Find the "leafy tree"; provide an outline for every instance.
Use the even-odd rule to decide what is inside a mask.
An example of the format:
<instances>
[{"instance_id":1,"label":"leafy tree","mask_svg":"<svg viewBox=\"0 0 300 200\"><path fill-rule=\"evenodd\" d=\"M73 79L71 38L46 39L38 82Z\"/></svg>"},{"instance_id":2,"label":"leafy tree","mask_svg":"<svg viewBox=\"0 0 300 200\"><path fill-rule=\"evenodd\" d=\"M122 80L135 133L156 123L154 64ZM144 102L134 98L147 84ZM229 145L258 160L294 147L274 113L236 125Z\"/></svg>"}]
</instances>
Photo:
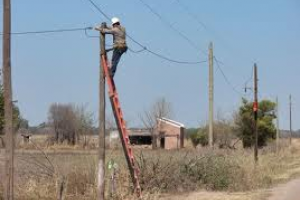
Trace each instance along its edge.
<instances>
[{"instance_id":1,"label":"leafy tree","mask_svg":"<svg viewBox=\"0 0 300 200\"><path fill-rule=\"evenodd\" d=\"M198 132L199 129L197 128L187 128L185 132L185 137L186 139L190 139L192 137L190 136Z\"/></svg>"},{"instance_id":2,"label":"leafy tree","mask_svg":"<svg viewBox=\"0 0 300 200\"><path fill-rule=\"evenodd\" d=\"M4 94L2 85L0 85L0 135L4 135L4 122L5 124L4 115ZM16 129L18 129L22 123L24 124L26 120L21 117L20 114L19 108L14 104L13 105L13 124ZM28 125L28 122L27 123Z\"/></svg>"},{"instance_id":3,"label":"leafy tree","mask_svg":"<svg viewBox=\"0 0 300 200\"><path fill-rule=\"evenodd\" d=\"M0 141L0 146L4 147L5 145L5 143L3 137L1 137L2 136L4 135L4 127L5 123L4 114L4 93L2 85L0 85ZM20 126L25 125L26 125L26 122L28 127L28 122L20 116L20 112L18 108L14 103L13 105L13 125L16 130L20 128Z\"/></svg>"},{"instance_id":4,"label":"leafy tree","mask_svg":"<svg viewBox=\"0 0 300 200\"><path fill-rule=\"evenodd\" d=\"M194 147L198 146L200 144L201 146L205 146L208 145L208 136L207 127L203 127L205 128L200 128L196 131L195 131L190 134L190 138Z\"/></svg>"},{"instance_id":5,"label":"leafy tree","mask_svg":"<svg viewBox=\"0 0 300 200\"><path fill-rule=\"evenodd\" d=\"M273 119L277 118L274 113L275 113L275 109L276 103L269 100L261 100L258 105L258 123L257 121L258 129L258 146L260 147L265 146L268 140L275 138L276 133L276 129L273 123ZM242 99L242 105L239 109L239 111L235 119L236 125L237 136L242 140L244 148L252 147L255 143L254 128L254 122L253 103L246 100L247 99Z\"/></svg>"}]
</instances>

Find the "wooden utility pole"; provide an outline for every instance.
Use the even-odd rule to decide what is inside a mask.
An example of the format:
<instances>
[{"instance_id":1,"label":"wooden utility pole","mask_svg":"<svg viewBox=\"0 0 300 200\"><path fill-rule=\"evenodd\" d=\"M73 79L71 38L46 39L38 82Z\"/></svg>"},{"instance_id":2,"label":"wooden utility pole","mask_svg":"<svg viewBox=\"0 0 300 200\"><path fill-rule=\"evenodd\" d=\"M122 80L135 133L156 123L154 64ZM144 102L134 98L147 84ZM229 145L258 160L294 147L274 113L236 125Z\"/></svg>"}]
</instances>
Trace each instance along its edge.
<instances>
[{"instance_id":1,"label":"wooden utility pole","mask_svg":"<svg viewBox=\"0 0 300 200\"><path fill-rule=\"evenodd\" d=\"M103 54L106 58L105 41L105 34L101 33L100 34L100 65L99 96L99 156L98 171L97 200L104 200L105 198L105 77L103 68L102 63L103 65ZM101 28L106 27L106 23L102 23Z\"/></svg>"},{"instance_id":2,"label":"wooden utility pole","mask_svg":"<svg viewBox=\"0 0 300 200\"><path fill-rule=\"evenodd\" d=\"M277 96L276 98L276 129L277 127L276 136L276 149L278 152L279 148L279 142L280 134L279 119L279 101Z\"/></svg>"},{"instance_id":3,"label":"wooden utility pole","mask_svg":"<svg viewBox=\"0 0 300 200\"><path fill-rule=\"evenodd\" d=\"M256 163L258 160L258 128L257 124L258 116L258 81L257 70L257 66L255 62L254 67L254 103L253 107L254 115L254 130L255 138L254 155L254 159Z\"/></svg>"},{"instance_id":4,"label":"wooden utility pole","mask_svg":"<svg viewBox=\"0 0 300 200\"><path fill-rule=\"evenodd\" d=\"M290 126L290 137L289 135L290 142L290 146L292 143L292 97L293 96L289 95L289 112Z\"/></svg>"},{"instance_id":5,"label":"wooden utility pole","mask_svg":"<svg viewBox=\"0 0 300 200\"><path fill-rule=\"evenodd\" d=\"M4 124L6 140L6 145L5 176L5 181L4 185L5 189L4 194L4 200L14 200L14 143L13 122L12 99L11 71L11 34L10 36L11 30L11 4L10 0L4 0L3 3L3 62L3 77L4 99L4 110L5 124Z\"/></svg>"},{"instance_id":6,"label":"wooden utility pole","mask_svg":"<svg viewBox=\"0 0 300 200\"><path fill-rule=\"evenodd\" d=\"M209 46L209 146L212 147L213 147L213 134L214 116L214 72L213 61L214 57L213 52L213 43L211 42Z\"/></svg>"}]
</instances>

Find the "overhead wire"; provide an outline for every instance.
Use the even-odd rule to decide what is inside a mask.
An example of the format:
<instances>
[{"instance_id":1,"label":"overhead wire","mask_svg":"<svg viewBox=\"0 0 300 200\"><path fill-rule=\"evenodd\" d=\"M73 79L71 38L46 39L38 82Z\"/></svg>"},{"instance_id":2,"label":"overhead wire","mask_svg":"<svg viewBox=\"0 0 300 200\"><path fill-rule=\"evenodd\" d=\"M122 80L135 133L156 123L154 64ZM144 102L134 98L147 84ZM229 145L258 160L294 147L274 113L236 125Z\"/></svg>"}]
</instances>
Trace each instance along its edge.
<instances>
[{"instance_id":1,"label":"overhead wire","mask_svg":"<svg viewBox=\"0 0 300 200\"><path fill-rule=\"evenodd\" d=\"M167 21L157 12L148 4L143 0L138 0L145 6L164 23L169 26L169 27L180 35L185 39L195 48L199 50L199 49L188 37L183 34L170 23ZM227 84L233 89L233 91L237 93L238 95L243 96L243 94L235 88L229 80L222 68L220 67L219 63L221 63L220 60L219 62L215 56L214 57L215 62L216 60L217 66ZM204 23L197 19L197 17L190 12L189 11L187 7L182 4L181 3L179 0L174 0L176 1L183 6L186 11L193 17L194 17L197 22L204 28L208 31L209 31L207 27Z\"/></svg>"},{"instance_id":2,"label":"overhead wire","mask_svg":"<svg viewBox=\"0 0 300 200\"><path fill-rule=\"evenodd\" d=\"M254 69L254 65L251 70L251 77L250 75L249 79L246 80L245 85L245 94L249 88L252 92L253 94L253 90L251 86L251 88L247 86L249 82L253 79Z\"/></svg>"},{"instance_id":3,"label":"overhead wire","mask_svg":"<svg viewBox=\"0 0 300 200\"><path fill-rule=\"evenodd\" d=\"M136 44L142 48L139 50L134 50L130 48L128 49L133 53L141 53L145 51L155 56L165 60L171 62L179 64L196 64L203 63L207 62L207 60L199 61L182 61L173 59L159 53L153 51L148 48L136 40L131 36L127 34L126 34L128 38ZM34 31L14 32L9 33L12 35L20 35L39 34L59 33L67 32L71 32L84 31L86 37L93 38L99 38L99 36L95 36L91 35L88 34L88 30L92 30L92 27L81 27L83 28L78 28L60 29L48 30ZM110 17L92 0L86 0L89 1L106 19L110 20ZM5 33L0 33L1 36Z\"/></svg>"},{"instance_id":4,"label":"overhead wire","mask_svg":"<svg viewBox=\"0 0 300 200\"><path fill-rule=\"evenodd\" d=\"M63 29L47 30L37 31L33 31L17 32L12 32L9 34L14 35L20 35L37 34L42 34L53 33L57 33L70 32L85 31L93 28L89 27L85 27L83 28L75 28ZM0 35L2 35L5 33L0 33Z\"/></svg>"},{"instance_id":5,"label":"overhead wire","mask_svg":"<svg viewBox=\"0 0 300 200\"><path fill-rule=\"evenodd\" d=\"M155 56L168 61L171 62L179 64L198 64L207 62L207 60L199 61L181 61L175 60L173 59L158 53L151 50L139 42L134 39L134 38L127 34L128 39L129 38L135 43L139 46L144 49L148 52Z\"/></svg>"},{"instance_id":6,"label":"overhead wire","mask_svg":"<svg viewBox=\"0 0 300 200\"><path fill-rule=\"evenodd\" d=\"M185 4L180 1L182 0L173 0L178 3L178 4L194 21L202 27L208 32L212 34L216 34L213 31L208 28L206 24L199 19L198 16L197 16L192 12L191 11ZM230 87L234 88L231 83L227 77L225 73L218 64L220 64L225 65L225 64L215 58L217 63L217 65L223 76L223 77L228 84L229 82ZM247 85L249 82L253 77L253 73L252 73L250 78L245 82L245 87L247 87ZM252 70L253 72L253 68L252 66ZM234 90L236 90L235 88ZM238 93L240 93L239 91Z\"/></svg>"},{"instance_id":7,"label":"overhead wire","mask_svg":"<svg viewBox=\"0 0 300 200\"><path fill-rule=\"evenodd\" d=\"M112 19L104 12L103 11L93 0L86 0L89 1L103 16L108 20Z\"/></svg>"},{"instance_id":8,"label":"overhead wire","mask_svg":"<svg viewBox=\"0 0 300 200\"><path fill-rule=\"evenodd\" d=\"M135 50L131 48L128 48L129 51L133 53L137 53L135 54L141 53L147 50L145 49L147 48L143 48L139 50ZM86 37L93 38L98 38L99 40L100 36L92 35L91 35L86 31L88 30L85 30L85 33ZM112 47L114 45L105 45L108 46Z\"/></svg>"},{"instance_id":9,"label":"overhead wire","mask_svg":"<svg viewBox=\"0 0 300 200\"><path fill-rule=\"evenodd\" d=\"M206 25L206 24L199 20L197 16L190 11L190 9L179 0L173 0L175 1L185 10L188 15L190 15L190 17L194 19L197 23L209 32L211 32Z\"/></svg>"},{"instance_id":10,"label":"overhead wire","mask_svg":"<svg viewBox=\"0 0 300 200\"><path fill-rule=\"evenodd\" d=\"M133 53L137 53L135 54L141 53L147 50L148 49L144 48L139 50L133 50L132 48L128 48L129 51Z\"/></svg>"},{"instance_id":11,"label":"overhead wire","mask_svg":"<svg viewBox=\"0 0 300 200\"><path fill-rule=\"evenodd\" d=\"M222 68L221 69L220 64L221 62L217 60L218 59L214 56L213 58L215 61L218 69L221 73L225 81L235 93L237 93L239 96L244 97L244 96L241 92L236 89L236 87L234 87L232 83L231 83L229 79L226 75Z\"/></svg>"},{"instance_id":12,"label":"overhead wire","mask_svg":"<svg viewBox=\"0 0 300 200\"><path fill-rule=\"evenodd\" d=\"M171 23L168 21L160 14L153 8L143 0L138 0L153 14L162 22L175 32L181 37L185 40L195 49L200 51L205 55L207 55L207 52L204 51L195 44L189 37L184 34L179 30Z\"/></svg>"},{"instance_id":13,"label":"overhead wire","mask_svg":"<svg viewBox=\"0 0 300 200\"><path fill-rule=\"evenodd\" d=\"M218 39L223 45L227 46L228 49L228 45L226 45L226 40L218 34L212 29L207 26L204 22L200 20L198 16L194 13L193 13L189 7L182 2L182 0L173 0L178 3L178 4L193 20L203 28L209 33L213 35L214 35L214 37ZM242 55L239 50L237 53L240 53L238 54ZM251 59L250 63L253 63L253 60ZM248 57L247 60L250 60Z\"/></svg>"},{"instance_id":14,"label":"overhead wire","mask_svg":"<svg viewBox=\"0 0 300 200\"><path fill-rule=\"evenodd\" d=\"M144 51L146 51L151 54L159 58L173 63L182 64L186 64L190 65L203 63L207 62L207 60L199 61L182 61L173 59L159 53L155 52L151 50L147 47L141 43L139 42L127 33L126 34L126 35L130 40L136 44L141 47L141 50L135 51L135 53L140 53ZM112 19L111 18L92 0L86 0L92 4L93 6L97 10L108 20Z\"/></svg>"}]
</instances>

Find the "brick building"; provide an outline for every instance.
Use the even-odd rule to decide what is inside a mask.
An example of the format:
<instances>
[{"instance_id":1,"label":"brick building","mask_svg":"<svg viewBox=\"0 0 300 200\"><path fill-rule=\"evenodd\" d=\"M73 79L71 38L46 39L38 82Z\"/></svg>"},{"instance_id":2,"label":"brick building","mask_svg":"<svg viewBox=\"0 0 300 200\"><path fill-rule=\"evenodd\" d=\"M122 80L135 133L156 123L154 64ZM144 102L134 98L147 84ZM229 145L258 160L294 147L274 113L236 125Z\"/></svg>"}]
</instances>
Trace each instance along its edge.
<instances>
[{"instance_id":1,"label":"brick building","mask_svg":"<svg viewBox=\"0 0 300 200\"><path fill-rule=\"evenodd\" d=\"M184 138L185 126L181 123L165 118L160 118L162 119L157 119L157 125L153 132L149 129L145 129L133 128L127 130L129 135L130 143L135 146L139 146L142 145L151 147L151 143L153 149L157 148L168 149L179 149L184 147ZM109 134L107 139L109 139L108 144L109 142L110 148L115 146L120 145L119 134L118 129L112 129L114 130L109 130Z\"/></svg>"},{"instance_id":2,"label":"brick building","mask_svg":"<svg viewBox=\"0 0 300 200\"><path fill-rule=\"evenodd\" d=\"M149 129L131 128L126 130L129 136L130 142L133 145L146 145L151 146L152 142L152 135ZM116 144L120 144L119 135L119 131L116 129L112 129L114 130L109 130L109 144L112 146L116 146Z\"/></svg>"},{"instance_id":3,"label":"brick building","mask_svg":"<svg viewBox=\"0 0 300 200\"><path fill-rule=\"evenodd\" d=\"M155 136L153 138L153 143L154 141L153 148L158 147L164 149L179 149L184 147L184 138L185 126L181 123L165 118L159 118L158 121L157 127L155 132Z\"/></svg>"}]
</instances>

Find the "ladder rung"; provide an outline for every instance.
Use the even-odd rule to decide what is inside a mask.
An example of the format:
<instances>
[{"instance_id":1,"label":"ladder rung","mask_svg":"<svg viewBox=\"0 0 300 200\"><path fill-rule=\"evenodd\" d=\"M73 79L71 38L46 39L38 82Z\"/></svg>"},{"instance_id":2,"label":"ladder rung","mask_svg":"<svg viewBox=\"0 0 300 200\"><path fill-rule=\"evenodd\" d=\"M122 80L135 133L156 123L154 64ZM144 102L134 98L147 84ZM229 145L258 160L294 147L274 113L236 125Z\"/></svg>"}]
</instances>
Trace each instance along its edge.
<instances>
[{"instance_id":1,"label":"ladder rung","mask_svg":"<svg viewBox=\"0 0 300 200\"><path fill-rule=\"evenodd\" d=\"M112 97L114 96L114 93L113 92L109 92L109 96Z\"/></svg>"}]
</instances>

